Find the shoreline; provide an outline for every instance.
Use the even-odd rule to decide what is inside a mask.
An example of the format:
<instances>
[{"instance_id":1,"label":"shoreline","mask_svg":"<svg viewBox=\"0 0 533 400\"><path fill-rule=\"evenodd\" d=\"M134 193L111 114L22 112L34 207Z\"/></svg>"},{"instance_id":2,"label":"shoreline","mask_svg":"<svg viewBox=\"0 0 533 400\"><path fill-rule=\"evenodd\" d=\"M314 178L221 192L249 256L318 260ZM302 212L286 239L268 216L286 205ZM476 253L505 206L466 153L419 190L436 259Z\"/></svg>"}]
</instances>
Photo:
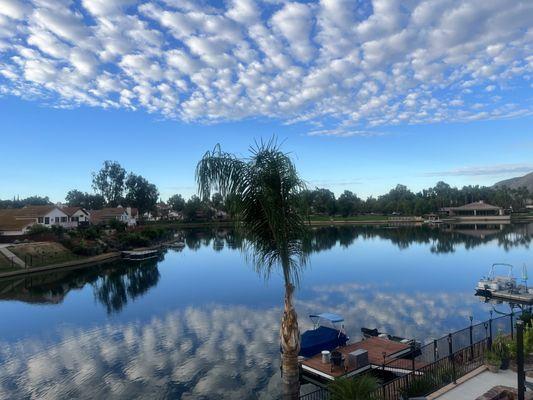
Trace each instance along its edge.
<instances>
[{"instance_id":1,"label":"shoreline","mask_svg":"<svg viewBox=\"0 0 533 400\"><path fill-rule=\"evenodd\" d=\"M121 251L115 251L101 254L96 256L59 263L28 269L21 268L13 271L5 272L0 273L0 279L51 271L58 269L65 270L87 267L96 264L100 264L114 261L121 258ZM382 219L353 221L347 220L338 220L306 221L307 225L316 227L325 226L364 225L411 225L420 226L425 224L422 220L413 218L399 221L393 221ZM203 228L231 228L235 224L229 220L224 222L184 223L147 224L141 226L153 226L180 229ZM512 223L525 223L533 221L533 217L528 216L509 220ZM133 250L152 249L158 249L174 241L168 241L166 242ZM476 223L491 223L491 220L481 220Z\"/></svg>"},{"instance_id":2,"label":"shoreline","mask_svg":"<svg viewBox=\"0 0 533 400\"><path fill-rule=\"evenodd\" d=\"M47 272L53 270L60 269L62 270L73 269L90 266L96 264L106 263L120 259L121 253L119 252L110 252L108 253L104 253L96 256L60 263L39 267L22 269L0 273L0 279L14 277L22 275L29 275L41 272Z\"/></svg>"}]
</instances>

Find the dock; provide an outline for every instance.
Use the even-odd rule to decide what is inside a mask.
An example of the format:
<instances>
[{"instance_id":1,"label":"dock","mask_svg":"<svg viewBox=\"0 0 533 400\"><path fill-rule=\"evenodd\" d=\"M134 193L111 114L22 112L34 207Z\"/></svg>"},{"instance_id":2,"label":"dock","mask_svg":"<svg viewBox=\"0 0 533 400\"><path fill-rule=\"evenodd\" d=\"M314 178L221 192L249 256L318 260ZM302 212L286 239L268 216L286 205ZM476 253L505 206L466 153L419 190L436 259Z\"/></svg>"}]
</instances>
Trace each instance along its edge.
<instances>
[{"instance_id":1,"label":"dock","mask_svg":"<svg viewBox=\"0 0 533 400\"><path fill-rule=\"evenodd\" d=\"M368 352L368 364L361 366L351 366L347 363L342 366L334 366L330 363L323 363L321 353L300 362L304 378L314 383L318 381L327 382L343 377L345 378L354 376L371 369L379 369L394 373L407 373L411 372L412 361L400 358L406 356L412 352L412 345L378 337L373 337L335 349L342 354L346 361L349 354L358 350L362 350ZM422 365L416 365L417 369Z\"/></svg>"},{"instance_id":2,"label":"dock","mask_svg":"<svg viewBox=\"0 0 533 400\"><path fill-rule=\"evenodd\" d=\"M135 250L131 251L122 251L122 257L124 260L137 261L141 261L158 257L159 252L157 251L159 250Z\"/></svg>"},{"instance_id":3,"label":"dock","mask_svg":"<svg viewBox=\"0 0 533 400\"><path fill-rule=\"evenodd\" d=\"M489 291L490 295L485 297L495 298L493 299L503 300L514 303L519 304L529 305L533 305L533 294L525 292L521 293L515 293L507 291L502 291L493 290Z\"/></svg>"}]
</instances>

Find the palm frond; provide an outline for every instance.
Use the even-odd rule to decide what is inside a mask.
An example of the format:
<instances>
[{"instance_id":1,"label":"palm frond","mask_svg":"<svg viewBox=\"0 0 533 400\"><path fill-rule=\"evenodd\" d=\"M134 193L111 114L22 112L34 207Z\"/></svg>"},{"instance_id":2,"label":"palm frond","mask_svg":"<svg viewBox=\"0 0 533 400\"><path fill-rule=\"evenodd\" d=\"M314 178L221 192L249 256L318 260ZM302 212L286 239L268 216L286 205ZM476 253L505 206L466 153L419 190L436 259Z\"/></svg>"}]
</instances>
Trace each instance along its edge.
<instances>
[{"instance_id":1,"label":"palm frond","mask_svg":"<svg viewBox=\"0 0 533 400\"><path fill-rule=\"evenodd\" d=\"M235 199L235 206L239 215L240 227L246 234L254 265L268 276L275 265L282 264L285 277L288 281L297 281L298 271L306 262L306 257L302 250L302 241L307 229L301 213L301 207L298 202L298 193L306 188L304 182L300 179L295 166L288 154L282 152L274 136L267 142L260 141L250 148L251 157L244 160L225 152L217 145L211 152L207 152L197 166L196 177L200 195L205 198L209 196L212 189L218 189L224 197L231 196Z\"/></svg>"}]
</instances>

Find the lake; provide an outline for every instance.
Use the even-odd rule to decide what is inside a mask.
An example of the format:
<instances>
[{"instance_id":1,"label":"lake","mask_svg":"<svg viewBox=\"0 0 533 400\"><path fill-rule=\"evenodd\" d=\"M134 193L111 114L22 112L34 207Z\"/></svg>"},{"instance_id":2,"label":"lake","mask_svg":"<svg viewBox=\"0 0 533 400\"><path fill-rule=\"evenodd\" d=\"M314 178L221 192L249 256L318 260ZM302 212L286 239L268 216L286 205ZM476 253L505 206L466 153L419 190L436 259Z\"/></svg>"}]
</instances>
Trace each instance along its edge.
<instances>
[{"instance_id":1,"label":"lake","mask_svg":"<svg viewBox=\"0 0 533 400\"><path fill-rule=\"evenodd\" d=\"M279 324L283 299L283 280L278 270L268 277L253 268L241 250L244 239L230 229L196 230L184 230L186 246L183 250L168 249L159 260L141 264L119 262L88 268L22 277L0 282L0 399L136 398L229 399L271 399L279 396ZM347 333L354 339L358 337L361 327L378 328L389 333L425 341L469 325L470 314L477 321L486 320L492 307L473 295L477 281L495 261L514 264L519 278L523 263L532 266L533 223L502 226L454 226L438 227L348 226L316 228L305 243L310 262L300 273L295 302L302 331L311 327L307 314L326 311L340 313L345 317ZM503 304L494 306L498 311L509 312L509 306Z\"/></svg>"}]
</instances>

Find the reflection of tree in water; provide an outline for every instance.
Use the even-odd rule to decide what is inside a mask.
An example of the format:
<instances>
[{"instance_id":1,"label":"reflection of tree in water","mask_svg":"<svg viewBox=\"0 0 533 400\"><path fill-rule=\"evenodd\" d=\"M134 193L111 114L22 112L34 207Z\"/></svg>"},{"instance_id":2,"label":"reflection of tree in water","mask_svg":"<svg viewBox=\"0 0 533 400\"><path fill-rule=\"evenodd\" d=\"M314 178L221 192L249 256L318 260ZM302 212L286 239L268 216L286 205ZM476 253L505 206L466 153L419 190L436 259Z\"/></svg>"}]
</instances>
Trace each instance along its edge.
<instances>
[{"instance_id":1,"label":"reflection of tree in water","mask_svg":"<svg viewBox=\"0 0 533 400\"><path fill-rule=\"evenodd\" d=\"M158 259L140 264L116 263L75 270L38 274L26 277L4 280L0 281L0 299L7 300L17 300L32 303L48 303L57 304L62 302L67 294L72 290L79 290L89 284L93 287L95 299L105 305L108 313L119 311L126 305L129 300L133 300L144 294L158 283L160 275L157 266Z\"/></svg>"},{"instance_id":2,"label":"reflection of tree in water","mask_svg":"<svg viewBox=\"0 0 533 400\"><path fill-rule=\"evenodd\" d=\"M440 227L430 226L412 226L406 225L394 226L372 225L351 225L323 227L315 228L304 240L304 249L307 254L328 250L339 244L342 247L347 247L353 244L359 238L366 240L376 238L388 240L401 249L406 249L415 244L427 244L433 253L452 253L458 245L464 246L467 250L494 241L506 251L516 247L524 247L529 248L533 237L533 224L519 224L498 226L490 225L484 226L479 224L476 228L458 225L448 225ZM212 246L217 252L224 248L241 249L245 243L245 238L233 229L227 228L201 229L185 229L182 233L189 250L197 250L204 246Z\"/></svg>"},{"instance_id":3,"label":"reflection of tree in water","mask_svg":"<svg viewBox=\"0 0 533 400\"><path fill-rule=\"evenodd\" d=\"M129 300L134 300L144 294L158 283L160 276L157 266L157 261L144 262L136 265L128 265L124 268L114 269L103 275L92 284L95 298L101 303L105 305L108 313L118 312L127 304Z\"/></svg>"}]
</instances>

